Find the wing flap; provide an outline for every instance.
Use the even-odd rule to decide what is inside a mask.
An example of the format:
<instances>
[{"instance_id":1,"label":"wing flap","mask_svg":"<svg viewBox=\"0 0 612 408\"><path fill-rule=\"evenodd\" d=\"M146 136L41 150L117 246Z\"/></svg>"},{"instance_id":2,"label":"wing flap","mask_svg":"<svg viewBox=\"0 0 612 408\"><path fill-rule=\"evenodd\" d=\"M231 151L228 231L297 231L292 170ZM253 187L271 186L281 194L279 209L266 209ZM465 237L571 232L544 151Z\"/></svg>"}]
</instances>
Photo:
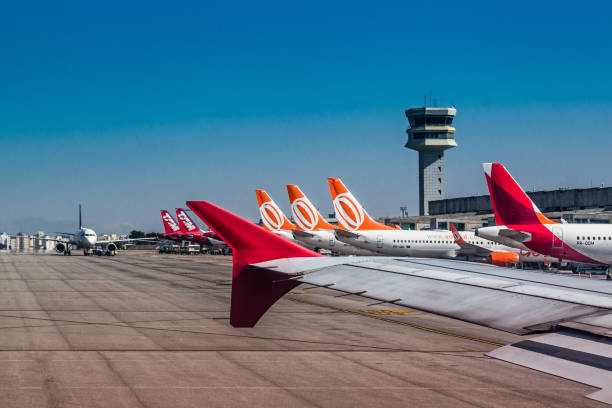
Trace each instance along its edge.
<instances>
[{"instance_id":1,"label":"wing flap","mask_svg":"<svg viewBox=\"0 0 612 408\"><path fill-rule=\"evenodd\" d=\"M566 332L559 332L533 338L496 349L488 353L489 356L519 365L589 385L602 388L586 397L612 405L612 339L580 333Z\"/></svg>"}]
</instances>

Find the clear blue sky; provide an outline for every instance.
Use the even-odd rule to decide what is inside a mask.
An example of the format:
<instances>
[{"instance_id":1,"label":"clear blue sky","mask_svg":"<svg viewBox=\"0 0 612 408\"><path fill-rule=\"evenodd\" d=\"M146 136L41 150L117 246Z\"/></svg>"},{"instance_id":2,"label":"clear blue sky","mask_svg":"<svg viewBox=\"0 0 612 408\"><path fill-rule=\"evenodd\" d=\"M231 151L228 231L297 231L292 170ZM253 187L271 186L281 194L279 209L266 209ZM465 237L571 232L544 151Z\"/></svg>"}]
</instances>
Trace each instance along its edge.
<instances>
[{"instance_id":1,"label":"clear blue sky","mask_svg":"<svg viewBox=\"0 0 612 408\"><path fill-rule=\"evenodd\" d=\"M340 176L373 215L396 215L401 205L408 205L412 214L418 213L417 154L404 148L407 123L403 110L422 105L424 93L430 88L440 104L455 104L458 148L446 152L446 197L487 193L481 166L482 161L502 161L524 187L540 189L612 184L612 78L611 4L607 2L366 2L75 2L6 3L0 14L0 122L1 170L0 230L75 229L77 202L84 203L86 223L99 231L162 230L158 210L184 205L185 200L210 200L255 221L258 217L253 189L264 188L288 211L285 183L298 183L325 214L331 210L326 177Z\"/></svg>"}]
</instances>

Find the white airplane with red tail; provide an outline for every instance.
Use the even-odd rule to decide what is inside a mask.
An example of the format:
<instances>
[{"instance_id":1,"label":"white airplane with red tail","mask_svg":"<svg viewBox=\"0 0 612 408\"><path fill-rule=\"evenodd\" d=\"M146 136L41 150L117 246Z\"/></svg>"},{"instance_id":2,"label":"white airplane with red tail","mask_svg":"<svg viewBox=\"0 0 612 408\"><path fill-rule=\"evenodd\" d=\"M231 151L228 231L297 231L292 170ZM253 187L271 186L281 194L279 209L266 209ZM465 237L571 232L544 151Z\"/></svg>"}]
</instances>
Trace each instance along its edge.
<instances>
[{"instance_id":1,"label":"white airplane with red tail","mask_svg":"<svg viewBox=\"0 0 612 408\"><path fill-rule=\"evenodd\" d=\"M612 265L612 225L598 224L579 224L557 223L545 217L538 208L501 163L485 163L483 165L497 226L478 228L476 234L480 237L518 248L537 252L558 259L582 263Z\"/></svg>"}]
</instances>

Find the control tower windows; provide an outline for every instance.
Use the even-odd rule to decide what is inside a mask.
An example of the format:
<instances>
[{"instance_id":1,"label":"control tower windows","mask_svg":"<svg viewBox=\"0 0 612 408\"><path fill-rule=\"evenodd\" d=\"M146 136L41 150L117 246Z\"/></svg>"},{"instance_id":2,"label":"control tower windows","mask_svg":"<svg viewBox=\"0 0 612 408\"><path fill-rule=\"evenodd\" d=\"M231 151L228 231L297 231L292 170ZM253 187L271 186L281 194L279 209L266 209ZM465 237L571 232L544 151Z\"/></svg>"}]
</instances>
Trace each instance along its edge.
<instances>
[{"instance_id":1,"label":"control tower windows","mask_svg":"<svg viewBox=\"0 0 612 408\"><path fill-rule=\"evenodd\" d=\"M424 132L420 132L418 133L414 133L412 134L412 138L417 139L424 139L428 138L441 139L453 139L454 137L455 136L451 133L442 133Z\"/></svg>"},{"instance_id":2,"label":"control tower windows","mask_svg":"<svg viewBox=\"0 0 612 408\"><path fill-rule=\"evenodd\" d=\"M454 117L444 116L420 116L418 117L414 117L413 122L410 126L418 126L433 125L444 126L451 125Z\"/></svg>"}]
</instances>

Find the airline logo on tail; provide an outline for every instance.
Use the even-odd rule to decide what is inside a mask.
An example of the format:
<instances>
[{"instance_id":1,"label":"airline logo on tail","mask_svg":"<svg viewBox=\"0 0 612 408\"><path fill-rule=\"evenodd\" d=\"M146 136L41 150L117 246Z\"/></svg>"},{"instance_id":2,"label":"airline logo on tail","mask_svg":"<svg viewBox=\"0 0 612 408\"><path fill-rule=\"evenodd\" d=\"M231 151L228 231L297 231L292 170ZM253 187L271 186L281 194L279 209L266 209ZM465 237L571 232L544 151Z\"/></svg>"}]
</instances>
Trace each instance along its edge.
<instances>
[{"instance_id":1,"label":"airline logo on tail","mask_svg":"<svg viewBox=\"0 0 612 408\"><path fill-rule=\"evenodd\" d=\"M307 198L303 197L294 200L292 204L291 203L292 212L294 216L296 224L302 229L308 231L314 230L316 228L319 221L318 211L314 208Z\"/></svg>"},{"instance_id":2,"label":"airline logo on tail","mask_svg":"<svg viewBox=\"0 0 612 408\"><path fill-rule=\"evenodd\" d=\"M173 232L179 231L180 229L177 223L176 222L168 212L164 210L165 211L161 211L162 219L167 230L168 230L168 228ZM169 232L171 231L166 231Z\"/></svg>"},{"instance_id":3,"label":"airline logo on tail","mask_svg":"<svg viewBox=\"0 0 612 408\"><path fill-rule=\"evenodd\" d=\"M354 231L357 230L390 230L396 228L374 221L367 213L357 200L345 186L339 178L329 178L328 181L335 211L337 220L341 226L348 230Z\"/></svg>"},{"instance_id":4,"label":"airline logo on tail","mask_svg":"<svg viewBox=\"0 0 612 408\"><path fill-rule=\"evenodd\" d=\"M347 193L339 194L333 201L334 208L338 217L338 222L347 229L352 230L357 230L362 226L365 220L365 212L350 192Z\"/></svg>"},{"instance_id":5,"label":"airline logo on tail","mask_svg":"<svg viewBox=\"0 0 612 408\"><path fill-rule=\"evenodd\" d=\"M264 190L255 190L258 201L260 213L264 225L269 231L290 230L296 228L286 217L282 211Z\"/></svg>"},{"instance_id":6,"label":"airline logo on tail","mask_svg":"<svg viewBox=\"0 0 612 408\"><path fill-rule=\"evenodd\" d=\"M198 229L197 228L190 218L187 215L182 209L177 209L176 212L177 218L182 222L186 229L190 232L191 232Z\"/></svg>"},{"instance_id":7,"label":"airline logo on tail","mask_svg":"<svg viewBox=\"0 0 612 408\"><path fill-rule=\"evenodd\" d=\"M458 232L455 227L451 222L450 227L450 228L452 232L455 243L461 244L465 244L466 243L464 239L460 236L459 232Z\"/></svg>"}]
</instances>

